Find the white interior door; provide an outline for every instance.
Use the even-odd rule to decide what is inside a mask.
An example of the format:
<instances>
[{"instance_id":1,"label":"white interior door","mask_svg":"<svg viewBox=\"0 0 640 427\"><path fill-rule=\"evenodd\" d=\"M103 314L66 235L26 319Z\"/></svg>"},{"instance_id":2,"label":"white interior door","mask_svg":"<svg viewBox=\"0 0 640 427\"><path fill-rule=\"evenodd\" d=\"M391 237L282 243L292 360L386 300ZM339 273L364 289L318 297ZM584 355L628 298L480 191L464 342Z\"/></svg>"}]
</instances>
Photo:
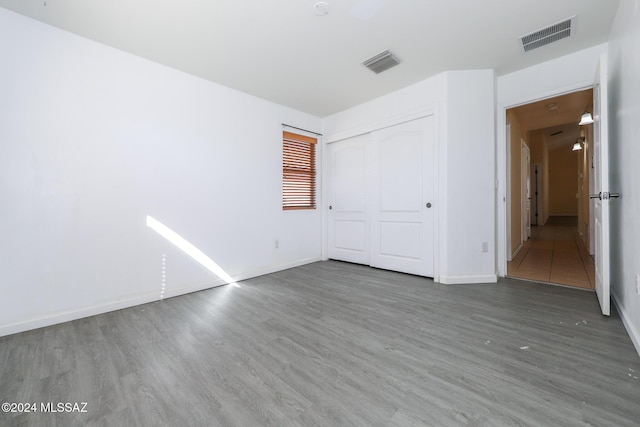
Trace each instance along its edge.
<instances>
[{"instance_id":1,"label":"white interior door","mask_svg":"<svg viewBox=\"0 0 640 427\"><path fill-rule=\"evenodd\" d=\"M521 155L522 159L521 164L521 184L522 206L522 240L527 241L531 236L531 189L530 166L530 150L526 143L522 139L521 144Z\"/></svg>"},{"instance_id":2,"label":"white interior door","mask_svg":"<svg viewBox=\"0 0 640 427\"><path fill-rule=\"evenodd\" d=\"M368 218L368 194L369 190L368 177L368 142L371 137L367 134L328 145L330 169L328 179L329 200L328 243L328 258L369 265L370 232Z\"/></svg>"},{"instance_id":3,"label":"white interior door","mask_svg":"<svg viewBox=\"0 0 640 427\"><path fill-rule=\"evenodd\" d=\"M531 186L530 190L531 200L531 225L542 225L539 222L542 210L541 205L541 191L542 187L541 178L541 173L542 169L541 164L531 164L530 180Z\"/></svg>"},{"instance_id":4,"label":"white interior door","mask_svg":"<svg viewBox=\"0 0 640 427\"><path fill-rule=\"evenodd\" d=\"M596 284L596 291L603 315L610 315L610 290L609 233L609 206L610 202L608 152L608 122L607 99L607 60L606 55L602 55L596 73L593 92L594 109L593 113L594 123L594 194L590 195L595 201L594 210L595 256Z\"/></svg>"},{"instance_id":5,"label":"white interior door","mask_svg":"<svg viewBox=\"0 0 640 427\"><path fill-rule=\"evenodd\" d=\"M424 118L383 129L372 133L372 178L371 207L371 266L430 277L434 276L434 142L434 116Z\"/></svg>"}]
</instances>

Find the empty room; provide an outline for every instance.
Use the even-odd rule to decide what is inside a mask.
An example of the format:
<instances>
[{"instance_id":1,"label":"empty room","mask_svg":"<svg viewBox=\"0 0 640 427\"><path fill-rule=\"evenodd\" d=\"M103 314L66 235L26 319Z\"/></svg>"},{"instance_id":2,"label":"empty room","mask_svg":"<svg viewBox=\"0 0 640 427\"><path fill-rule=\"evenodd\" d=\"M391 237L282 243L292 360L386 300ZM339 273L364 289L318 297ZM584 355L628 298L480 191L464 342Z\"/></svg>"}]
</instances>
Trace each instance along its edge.
<instances>
[{"instance_id":1,"label":"empty room","mask_svg":"<svg viewBox=\"0 0 640 427\"><path fill-rule=\"evenodd\" d=\"M640 5L638 0L434 1L351 0L195 1L0 0L0 426L637 426L640 415L640 179Z\"/></svg>"}]
</instances>

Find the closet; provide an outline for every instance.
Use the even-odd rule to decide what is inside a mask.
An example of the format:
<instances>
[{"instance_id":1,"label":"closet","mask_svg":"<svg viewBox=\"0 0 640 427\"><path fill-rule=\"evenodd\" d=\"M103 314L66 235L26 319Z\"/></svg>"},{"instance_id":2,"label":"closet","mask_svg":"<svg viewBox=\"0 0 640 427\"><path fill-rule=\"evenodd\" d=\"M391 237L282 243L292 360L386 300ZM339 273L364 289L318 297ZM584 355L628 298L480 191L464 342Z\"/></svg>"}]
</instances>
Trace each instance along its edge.
<instances>
[{"instance_id":1,"label":"closet","mask_svg":"<svg viewBox=\"0 0 640 427\"><path fill-rule=\"evenodd\" d=\"M434 277L434 265L435 175L434 171L435 157L435 116L431 115L332 143L328 145L329 170L328 177L329 224L328 247L329 258L357 263L375 267L430 277Z\"/></svg>"}]
</instances>

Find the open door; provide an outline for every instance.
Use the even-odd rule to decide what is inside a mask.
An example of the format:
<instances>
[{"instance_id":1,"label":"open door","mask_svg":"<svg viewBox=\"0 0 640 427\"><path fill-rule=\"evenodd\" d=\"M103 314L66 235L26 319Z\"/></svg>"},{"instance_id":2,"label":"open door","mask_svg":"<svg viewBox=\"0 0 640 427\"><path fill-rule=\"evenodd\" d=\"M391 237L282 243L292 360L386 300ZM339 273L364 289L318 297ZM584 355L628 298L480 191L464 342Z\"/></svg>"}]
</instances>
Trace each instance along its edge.
<instances>
[{"instance_id":1,"label":"open door","mask_svg":"<svg viewBox=\"0 0 640 427\"><path fill-rule=\"evenodd\" d=\"M610 271L609 248L609 205L611 197L619 197L619 194L609 192L608 141L607 78L607 55L601 55L595 79L593 91L594 145L594 191L590 197L595 200L594 207L595 259L596 291L603 315L610 315Z\"/></svg>"}]
</instances>

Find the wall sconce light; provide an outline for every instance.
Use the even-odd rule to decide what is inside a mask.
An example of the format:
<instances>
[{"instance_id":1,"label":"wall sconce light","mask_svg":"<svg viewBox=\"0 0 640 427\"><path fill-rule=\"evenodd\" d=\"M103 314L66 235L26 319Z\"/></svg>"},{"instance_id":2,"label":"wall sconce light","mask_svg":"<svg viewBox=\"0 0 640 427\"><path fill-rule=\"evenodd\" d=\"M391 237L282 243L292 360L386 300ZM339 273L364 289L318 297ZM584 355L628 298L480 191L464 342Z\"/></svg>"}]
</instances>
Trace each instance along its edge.
<instances>
[{"instance_id":1,"label":"wall sconce light","mask_svg":"<svg viewBox=\"0 0 640 427\"><path fill-rule=\"evenodd\" d=\"M581 119L579 123L580 126L585 125L592 124L594 121L592 116L590 112L587 111L589 110L584 110L586 111L582 114Z\"/></svg>"}]
</instances>

